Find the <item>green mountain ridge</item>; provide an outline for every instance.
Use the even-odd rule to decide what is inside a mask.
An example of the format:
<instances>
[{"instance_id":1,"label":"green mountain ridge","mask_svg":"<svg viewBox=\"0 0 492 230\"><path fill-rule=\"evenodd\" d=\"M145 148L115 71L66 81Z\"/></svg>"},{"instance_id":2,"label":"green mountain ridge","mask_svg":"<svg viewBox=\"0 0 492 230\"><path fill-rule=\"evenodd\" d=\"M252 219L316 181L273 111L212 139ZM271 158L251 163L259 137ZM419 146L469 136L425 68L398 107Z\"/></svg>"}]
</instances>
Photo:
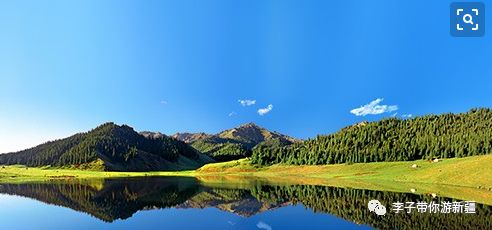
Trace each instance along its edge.
<instances>
[{"instance_id":1,"label":"green mountain ridge","mask_svg":"<svg viewBox=\"0 0 492 230\"><path fill-rule=\"evenodd\" d=\"M106 123L86 133L80 133L64 139L53 141L25 150L13 153L9 153L0 155L0 164L10 165L19 164L35 167L44 166L73 166L78 168L91 167L96 167L100 170L111 171L151 171L174 170L182 170L195 169L207 163L213 162L213 160L190 147L185 143L159 133L143 132L140 134L136 132L130 127L126 125L119 126L113 123Z\"/></svg>"},{"instance_id":2,"label":"green mountain ridge","mask_svg":"<svg viewBox=\"0 0 492 230\"><path fill-rule=\"evenodd\" d=\"M471 109L465 113L456 114L428 115L407 119L389 118L374 122L364 122L344 128L334 134L326 135L321 135L315 138L284 147L266 147L255 148L251 158L253 164L267 165L280 163L298 165L317 165L347 163L359 163L389 161L407 161L423 159L462 157L488 154L492 153L492 110L487 108Z\"/></svg>"},{"instance_id":3,"label":"green mountain ridge","mask_svg":"<svg viewBox=\"0 0 492 230\"><path fill-rule=\"evenodd\" d=\"M289 145L299 141L297 139L275 132L270 131L253 123L247 123L235 128L229 129L216 134L196 133L175 133L172 137L190 144L194 148L220 162L238 159L251 156L253 149L259 146L273 146L280 147Z\"/></svg>"},{"instance_id":4,"label":"green mountain ridge","mask_svg":"<svg viewBox=\"0 0 492 230\"><path fill-rule=\"evenodd\" d=\"M389 118L373 122L363 122L346 127L335 133L327 135L320 135L313 139L301 141L276 132L272 132L253 123L248 123L216 134L196 133L180 133L170 136L155 132L136 132L130 127L126 125L119 126L113 123L106 123L86 133L80 133L64 139L48 142L33 148L13 153L0 154L0 164L7 165L20 164L33 167L46 166L63 167L67 166L82 169L93 169L111 171L168 171L197 169L207 163L227 161L250 157L253 165L268 165L280 163L298 165L314 165L392 161L407 161L423 159L461 157L488 154L492 153L492 109L480 108L457 114L426 115L409 119Z\"/></svg>"}]
</instances>

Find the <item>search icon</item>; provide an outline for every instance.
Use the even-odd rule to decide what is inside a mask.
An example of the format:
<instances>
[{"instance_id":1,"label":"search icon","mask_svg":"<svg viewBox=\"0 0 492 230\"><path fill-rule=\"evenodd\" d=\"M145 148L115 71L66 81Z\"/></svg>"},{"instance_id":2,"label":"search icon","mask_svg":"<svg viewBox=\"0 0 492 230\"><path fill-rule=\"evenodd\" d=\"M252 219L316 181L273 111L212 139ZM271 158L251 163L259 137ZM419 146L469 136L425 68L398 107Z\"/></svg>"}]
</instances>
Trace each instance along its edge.
<instances>
[{"instance_id":1,"label":"search icon","mask_svg":"<svg viewBox=\"0 0 492 230\"><path fill-rule=\"evenodd\" d=\"M485 7L484 3L480 2L452 2L450 6L450 30L451 36L456 37L480 37L484 36L486 27L485 22Z\"/></svg>"},{"instance_id":2,"label":"search icon","mask_svg":"<svg viewBox=\"0 0 492 230\"><path fill-rule=\"evenodd\" d=\"M472 25L474 24L472 20L473 20L473 18L471 14L465 14L463 17L463 22L467 24L472 24Z\"/></svg>"}]
</instances>

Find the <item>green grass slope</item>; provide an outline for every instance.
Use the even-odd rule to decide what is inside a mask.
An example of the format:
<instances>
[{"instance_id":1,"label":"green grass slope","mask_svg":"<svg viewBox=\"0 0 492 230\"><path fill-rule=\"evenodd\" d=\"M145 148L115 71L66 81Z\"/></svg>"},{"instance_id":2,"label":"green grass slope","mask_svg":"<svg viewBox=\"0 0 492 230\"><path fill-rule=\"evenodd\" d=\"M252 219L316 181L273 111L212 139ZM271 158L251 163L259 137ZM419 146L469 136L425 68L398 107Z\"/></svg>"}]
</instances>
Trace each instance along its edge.
<instances>
[{"instance_id":1,"label":"green grass slope","mask_svg":"<svg viewBox=\"0 0 492 230\"><path fill-rule=\"evenodd\" d=\"M260 167L252 164L248 159L244 159L227 162L208 164L195 171L163 172L112 172L81 170L70 168L28 168L24 166L0 166L0 183L22 183L38 181L47 181L73 179L81 180L126 177L175 176L197 177L201 183L225 186L244 184L247 188L259 183L276 184L296 184L319 185L338 187L345 187L374 190L413 193L442 196L465 200L475 200L482 203L492 205L492 155L447 159L437 163L431 163L423 160L403 162L390 162L342 164L319 166L310 166L274 165L266 167ZM415 163L418 168L412 168Z\"/></svg>"},{"instance_id":2,"label":"green grass slope","mask_svg":"<svg viewBox=\"0 0 492 230\"><path fill-rule=\"evenodd\" d=\"M208 164L195 171L199 174L232 175L243 175L267 177L269 176L282 177L305 177L329 179L344 179L405 182L424 183L478 187L492 190L492 154L487 155L459 158L445 159L436 163L423 160L399 162L386 162L342 164L315 166L296 166L279 164L263 167L251 164L250 160L245 159L228 162ZM415 164L417 168L411 167Z\"/></svg>"}]
</instances>

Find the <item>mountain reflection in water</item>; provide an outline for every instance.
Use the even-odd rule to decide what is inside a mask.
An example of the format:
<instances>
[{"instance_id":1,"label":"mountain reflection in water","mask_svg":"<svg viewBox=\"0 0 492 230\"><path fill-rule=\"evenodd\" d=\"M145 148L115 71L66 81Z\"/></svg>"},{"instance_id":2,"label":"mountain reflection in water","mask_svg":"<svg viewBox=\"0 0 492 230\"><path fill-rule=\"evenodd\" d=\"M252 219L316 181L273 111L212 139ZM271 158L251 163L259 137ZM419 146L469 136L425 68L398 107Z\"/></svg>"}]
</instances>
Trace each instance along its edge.
<instances>
[{"instance_id":1,"label":"mountain reflection in water","mask_svg":"<svg viewBox=\"0 0 492 230\"><path fill-rule=\"evenodd\" d=\"M147 210L171 208L182 209L200 209L212 207L245 217L250 217L256 214L290 205L299 204L318 213L326 213L357 224L369 225L374 228L385 229L430 229L438 227L444 229L492 229L492 207L482 204L477 204L476 214L462 214L396 213L389 211L392 202L401 201L453 201L447 198L436 198L408 193L400 193L309 185L280 185L256 182L238 185L219 183L213 185L201 183L193 177L150 177L137 179L110 179L95 181L58 180L47 183L7 184L0 184L0 193L26 197L38 200L45 203L65 207L92 215L92 216L109 223L119 219L126 220L140 210ZM386 206L389 212L383 217L378 216L368 210L367 201L376 199Z\"/></svg>"}]
</instances>

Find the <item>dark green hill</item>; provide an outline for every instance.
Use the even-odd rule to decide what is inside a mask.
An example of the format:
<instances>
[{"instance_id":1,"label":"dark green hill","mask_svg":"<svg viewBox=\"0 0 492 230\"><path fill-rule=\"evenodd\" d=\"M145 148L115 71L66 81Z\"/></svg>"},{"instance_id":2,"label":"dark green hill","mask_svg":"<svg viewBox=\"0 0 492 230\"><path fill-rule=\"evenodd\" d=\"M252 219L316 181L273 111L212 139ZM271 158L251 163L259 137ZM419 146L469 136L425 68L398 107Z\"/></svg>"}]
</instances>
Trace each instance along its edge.
<instances>
[{"instance_id":1,"label":"dark green hill","mask_svg":"<svg viewBox=\"0 0 492 230\"><path fill-rule=\"evenodd\" d=\"M110 171L140 171L196 169L206 163L212 162L213 160L190 147L185 143L161 134L147 132L140 134L136 132L130 127L125 125L119 126L112 123L106 123L86 133L82 133L63 139L46 143L33 148L18 152L5 154L0 155L0 164L20 164L30 166L70 166L83 168L89 165L96 165L100 169Z\"/></svg>"},{"instance_id":2,"label":"dark green hill","mask_svg":"<svg viewBox=\"0 0 492 230\"><path fill-rule=\"evenodd\" d=\"M266 146L256 148L252 156L252 162L256 164L269 164L282 163L302 165L389 161L404 161L422 159L462 157L492 153L492 109L473 109L468 112L459 114L430 115L403 120L392 118L370 123L364 122L345 128L334 134L322 136L286 147L272 147Z\"/></svg>"},{"instance_id":3,"label":"dark green hill","mask_svg":"<svg viewBox=\"0 0 492 230\"><path fill-rule=\"evenodd\" d=\"M276 132L272 132L253 123L248 123L235 128L224 131L214 135L202 133L178 133L172 136L175 138L186 142L199 151L212 157L217 161L229 161L251 156L252 150L257 146L263 145L268 146L286 146L298 141L296 139Z\"/></svg>"}]
</instances>

